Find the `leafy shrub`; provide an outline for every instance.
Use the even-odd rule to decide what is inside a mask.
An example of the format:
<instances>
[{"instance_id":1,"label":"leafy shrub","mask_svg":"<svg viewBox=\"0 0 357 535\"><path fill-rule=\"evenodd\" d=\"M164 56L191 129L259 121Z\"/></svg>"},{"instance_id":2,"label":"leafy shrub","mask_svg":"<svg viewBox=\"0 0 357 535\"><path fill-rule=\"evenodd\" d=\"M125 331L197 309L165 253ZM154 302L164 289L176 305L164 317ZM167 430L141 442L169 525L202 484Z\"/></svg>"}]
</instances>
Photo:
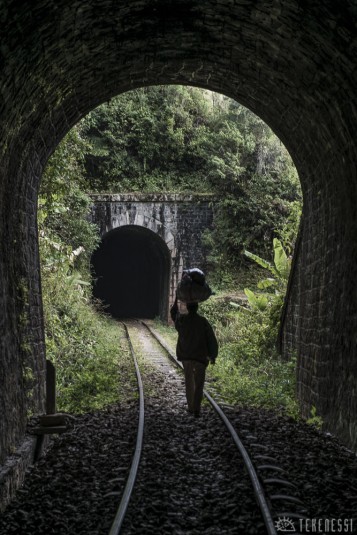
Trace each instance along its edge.
<instances>
[{"instance_id":1,"label":"leafy shrub","mask_svg":"<svg viewBox=\"0 0 357 535\"><path fill-rule=\"evenodd\" d=\"M199 312L207 318L214 328L219 344L219 354L215 366L209 366L207 374L209 380L214 380L215 389L219 391L227 401L245 406L264 407L281 411L296 418L299 413L298 406L295 395L295 375L296 361L293 357L288 363L280 358L275 349L275 334L272 330L271 323L271 308L269 307L262 311L257 310L253 312L243 308L237 309L232 307L230 303L231 295L220 293L200 305ZM176 336L174 328L157 324L156 326L174 348Z\"/></svg>"},{"instance_id":2,"label":"leafy shrub","mask_svg":"<svg viewBox=\"0 0 357 535\"><path fill-rule=\"evenodd\" d=\"M46 272L43 278L43 293L47 358L53 362L56 368L57 376L57 401L59 411L81 412L99 408L119 400L119 383L121 378L119 374L119 360L123 358L123 352L119 348L119 339L120 331L118 325L93 309L83 289L76 279L61 272L53 273Z\"/></svg>"},{"instance_id":3,"label":"leafy shrub","mask_svg":"<svg viewBox=\"0 0 357 535\"><path fill-rule=\"evenodd\" d=\"M262 340L259 347L263 351L269 350L269 347L274 347L277 340L281 317L282 308L283 308L286 289L291 267L291 257L288 257L280 240L274 238L273 242L274 258L274 262L272 263L246 250L245 255L274 276L260 281L257 284L258 289L266 291L263 293L255 293L251 290L245 287L244 291L248 299L252 312L262 312L266 311L267 313L265 335Z\"/></svg>"},{"instance_id":4,"label":"leafy shrub","mask_svg":"<svg viewBox=\"0 0 357 535\"><path fill-rule=\"evenodd\" d=\"M298 416L298 407L295 397L295 358L287 362L282 360L276 352L272 338L269 310L257 311L248 314L243 311L235 311L229 315L230 321L223 325L220 321L215 329L220 345L219 357L214 368L210 368L210 375L216 379L216 384L228 401L244 405L273 408L282 410L293 416Z\"/></svg>"},{"instance_id":5,"label":"leafy shrub","mask_svg":"<svg viewBox=\"0 0 357 535\"><path fill-rule=\"evenodd\" d=\"M317 414L317 410L315 406L312 406L310 412L311 417L306 420L306 423L318 429L322 429L323 425L323 419L319 416Z\"/></svg>"},{"instance_id":6,"label":"leafy shrub","mask_svg":"<svg viewBox=\"0 0 357 535\"><path fill-rule=\"evenodd\" d=\"M100 408L118 400L126 379L125 369L132 366L125 357L126 353L119 348L119 326L97 311L91 305L89 291L90 285L89 258L99 239L97 230L86 218L90 199L81 190L81 152L84 146L78 131L74 129L62 142L50 160L44 174L40 192L38 217L40 244L42 287L47 358L55 364L57 375L57 399L58 409L62 411L79 412ZM121 364L119 375L119 359Z\"/></svg>"}]
</instances>

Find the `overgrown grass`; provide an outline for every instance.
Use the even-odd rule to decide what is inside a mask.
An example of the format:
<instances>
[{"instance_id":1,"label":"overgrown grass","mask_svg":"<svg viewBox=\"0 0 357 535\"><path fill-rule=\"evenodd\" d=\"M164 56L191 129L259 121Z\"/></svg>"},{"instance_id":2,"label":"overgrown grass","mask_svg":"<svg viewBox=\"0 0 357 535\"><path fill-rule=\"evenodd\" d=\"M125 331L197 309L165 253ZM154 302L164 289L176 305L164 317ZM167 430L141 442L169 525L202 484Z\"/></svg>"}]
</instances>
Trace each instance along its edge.
<instances>
[{"instance_id":1,"label":"overgrown grass","mask_svg":"<svg viewBox=\"0 0 357 535\"><path fill-rule=\"evenodd\" d=\"M60 272L44 274L43 281L43 292L47 358L53 362L56 368L57 380L57 410L78 413L102 408L129 396L130 385L134 377L131 360L125 346L125 338L122 330L117 323L94 310L81 285L77 283L73 277L66 276Z\"/></svg>"},{"instance_id":2,"label":"overgrown grass","mask_svg":"<svg viewBox=\"0 0 357 535\"><path fill-rule=\"evenodd\" d=\"M276 331L272 327L270 308L263 312L246 309L235 310L224 297L216 296L200 306L201 313L213 324L220 346L219 356L215 366L209 369L209 376L215 379L217 387L225 398L230 402L248 406L270 408L282 411L294 417L298 416L299 412L295 394L296 388L295 370L296 366L295 358L288 361L282 360L275 348Z\"/></svg>"},{"instance_id":3,"label":"overgrown grass","mask_svg":"<svg viewBox=\"0 0 357 535\"><path fill-rule=\"evenodd\" d=\"M271 325L269 317L269 311L264 312L238 311L229 304L229 298L221 294L211 298L200 306L199 312L207 318L213 326L219 342L219 354L215 366L208 366L207 377L208 381L213 381L216 389L224 397L227 402L245 406L270 408L294 417L298 417L299 411L295 395L295 359L288 361L282 360L275 350L271 334ZM174 348L176 337L174 327L165 327L157 322L155 326Z\"/></svg>"}]
</instances>

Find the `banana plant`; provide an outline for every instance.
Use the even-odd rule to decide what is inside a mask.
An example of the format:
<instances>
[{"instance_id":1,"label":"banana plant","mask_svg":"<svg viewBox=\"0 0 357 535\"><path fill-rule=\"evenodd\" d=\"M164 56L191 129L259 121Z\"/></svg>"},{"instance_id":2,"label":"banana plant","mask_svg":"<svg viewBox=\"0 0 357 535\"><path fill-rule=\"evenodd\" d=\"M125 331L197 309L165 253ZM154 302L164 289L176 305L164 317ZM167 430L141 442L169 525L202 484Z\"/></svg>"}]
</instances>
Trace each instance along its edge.
<instances>
[{"instance_id":1,"label":"banana plant","mask_svg":"<svg viewBox=\"0 0 357 535\"><path fill-rule=\"evenodd\" d=\"M287 255L280 241L275 237L273 241L274 259L274 264L246 250L243 252L246 256L254 261L259 265L270 272L275 278L268 278L260 282L260 288L263 289L276 285L277 281L285 283L288 279L291 266L291 259Z\"/></svg>"},{"instance_id":2,"label":"banana plant","mask_svg":"<svg viewBox=\"0 0 357 535\"><path fill-rule=\"evenodd\" d=\"M250 304L253 309L259 309L257 310L263 311L267 308L268 304L268 299L266 295L255 294L252 290L246 288L245 287L244 292L248 299L249 304Z\"/></svg>"},{"instance_id":3,"label":"banana plant","mask_svg":"<svg viewBox=\"0 0 357 535\"><path fill-rule=\"evenodd\" d=\"M259 281L257 285L259 289L264 290L270 288L274 288L277 294L281 293L288 280L291 267L291 260L287 255L280 241L275 237L273 241L274 257L274 264L246 250L243 252L246 256L271 273L274 277L267 278L261 281ZM247 288L245 288L244 291L252 308L260 310L265 310L269 303L268 298L264 295L260 295L256 294Z\"/></svg>"}]
</instances>

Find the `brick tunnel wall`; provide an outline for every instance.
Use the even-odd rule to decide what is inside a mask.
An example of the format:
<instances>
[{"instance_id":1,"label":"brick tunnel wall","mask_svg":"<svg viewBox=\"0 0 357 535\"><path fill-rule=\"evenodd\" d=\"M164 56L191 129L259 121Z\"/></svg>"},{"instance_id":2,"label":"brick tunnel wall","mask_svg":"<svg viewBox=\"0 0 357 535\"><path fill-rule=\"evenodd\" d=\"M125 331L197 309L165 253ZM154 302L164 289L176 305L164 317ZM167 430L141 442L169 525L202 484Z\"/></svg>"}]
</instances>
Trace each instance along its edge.
<instances>
[{"instance_id":1,"label":"brick tunnel wall","mask_svg":"<svg viewBox=\"0 0 357 535\"><path fill-rule=\"evenodd\" d=\"M352 448L357 449L357 391L356 387L357 363L357 334L355 321L357 317L357 292L350 277L357 276L356 223L356 209L347 197L345 186L331 180L324 192L319 183L311 185L304 201L304 211L301 224L301 240L294 262L292 284L287 300L287 307L283 328L282 350L285 356L293 355L297 356L297 392L303 416L309 417L314 406L317 410L317 414L322 416L325 430L331 430ZM356 154L349 150L339 155L329 158L328 167L337 173L349 162L356 161ZM356 170L351 173L349 188L351 196L356 195L357 175ZM342 203L333 203L334 198L340 198ZM309 177L316 175L315 169Z\"/></svg>"},{"instance_id":2,"label":"brick tunnel wall","mask_svg":"<svg viewBox=\"0 0 357 535\"><path fill-rule=\"evenodd\" d=\"M167 320L169 308L174 301L177 284L181 277L183 268L198 267L207 272L206 250L202 241L202 235L204 231L212 227L213 219L212 203L215 201L211 195L165 194L105 194L103 195L92 195L93 203L90 220L98 226L101 236L117 228L128 225L136 225L145 227L161 237L169 251L171 260L171 268L168 300L165 315Z\"/></svg>"},{"instance_id":3,"label":"brick tunnel wall","mask_svg":"<svg viewBox=\"0 0 357 535\"><path fill-rule=\"evenodd\" d=\"M0 308L0 463L24 437L27 415L44 409L44 353L36 220L36 200L41 173L48 158L67 131L94 107L127 90L148 85L173 83L199 86L226 94L249 108L269 124L290 152L300 175L304 199L302 240L291 288L284 327L283 348L285 354L295 352L298 357L298 391L305 416L314 404L326 427L352 447L357 447L357 365L356 348L357 318L357 190L356 162L357 86L357 8L355 0L247 0L243 1L221 0L135 0L126 3L113 0L38 0L34 3L9 0L0 3Z\"/></svg>"}]
</instances>

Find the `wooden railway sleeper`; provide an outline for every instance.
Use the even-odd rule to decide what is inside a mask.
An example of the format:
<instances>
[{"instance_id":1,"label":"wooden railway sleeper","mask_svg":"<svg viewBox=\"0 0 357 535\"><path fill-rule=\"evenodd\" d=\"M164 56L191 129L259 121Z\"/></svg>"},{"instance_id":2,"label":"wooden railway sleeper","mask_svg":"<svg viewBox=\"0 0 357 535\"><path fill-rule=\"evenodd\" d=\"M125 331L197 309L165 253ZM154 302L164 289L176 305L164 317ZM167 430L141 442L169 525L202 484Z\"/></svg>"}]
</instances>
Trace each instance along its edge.
<instances>
[{"instance_id":1,"label":"wooden railway sleeper","mask_svg":"<svg viewBox=\"0 0 357 535\"><path fill-rule=\"evenodd\" d=\"M304 504L300 499L293 496L281 494L276 494L278 495L271 495L269 496L270 500L279 500L286 501L298 504L299 505L304 505Z\"/></svg>"},{"instance_id":2,"label":"wooden railway sleeper","mask_svg":"<svg viewBox=\"0 0 357 535\"><path fill-rule=\"evenodd\" d=\"M268 470L280 472L278 473L285 473L287 472L283 469L277 466L269 464L265 464L257 466L257 470L260 471Z\"/></svg>"},{"instance_id":3,"label":"wooden railway sleeper","mask_svg":"<svg viewBox=\"0 0 357 535\"><path fill-rule=\"evenodd\" d=\"M263 483L266 484L276 484L288 487L293 487L291 488L297 489L297 486L294 484L284 479L278 478L266 478L268 479L263 479Z\"/></svg>"},{"instance_id":4,"label":"wooden railway sleeper","mask_svg":"<svg viewBox=\"0 0 357 535\"><path fill-rule=\"evenodd\" d=\"M270 456L263 455L257 454L259 455L254 455L254 459L257 460L265 461L276 462L276 459Z\"/></svg>"}]
</instances>

